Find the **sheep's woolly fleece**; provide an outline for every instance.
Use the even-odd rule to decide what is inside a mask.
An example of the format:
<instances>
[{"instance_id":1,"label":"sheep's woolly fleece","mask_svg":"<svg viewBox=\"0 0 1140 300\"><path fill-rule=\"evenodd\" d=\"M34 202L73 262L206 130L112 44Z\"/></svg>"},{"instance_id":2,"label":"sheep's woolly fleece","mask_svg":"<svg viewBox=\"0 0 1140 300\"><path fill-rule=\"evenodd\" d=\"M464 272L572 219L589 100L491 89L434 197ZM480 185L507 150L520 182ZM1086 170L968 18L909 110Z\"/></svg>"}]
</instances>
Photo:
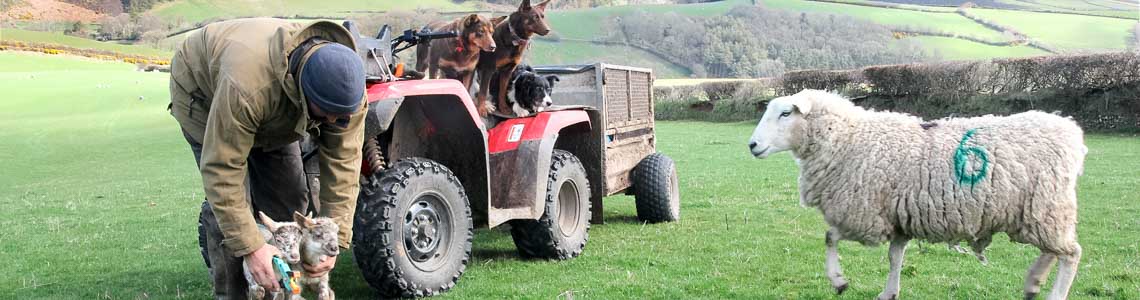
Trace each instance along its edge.
<instances>
[{"instance_id":1,"label":"sheep's woolly fleece","mask_svg":"<svg viewBox=\"0 0 1140 300\"><path fill-rule=\"evenodd\" d=\"M802 205L819 208L828 224L839 230L843 238L871 245L886 241L896 234L937 242L948 242L986 240L995 232L1006 232L1013 241L1031 244L1054 253L1071 253L1076 245L1076 186L1086 152L1081 128L1071 119L1041 112L1027 112L1004 117L951 118L924 123L920 118L898 113L868 111L837 95L819 91L806 91L795 95L811 101L811 108L799 129L793 131L793 153L800 166L799 187Z\"/></svg>"}]
</instances>

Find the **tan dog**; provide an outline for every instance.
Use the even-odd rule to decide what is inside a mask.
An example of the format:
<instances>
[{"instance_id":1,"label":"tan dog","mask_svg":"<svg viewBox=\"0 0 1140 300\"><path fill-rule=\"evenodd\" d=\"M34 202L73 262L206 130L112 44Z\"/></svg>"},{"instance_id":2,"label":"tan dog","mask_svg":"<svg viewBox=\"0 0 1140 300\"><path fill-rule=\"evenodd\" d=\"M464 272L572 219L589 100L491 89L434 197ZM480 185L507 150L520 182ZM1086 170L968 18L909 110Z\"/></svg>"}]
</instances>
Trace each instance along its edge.
<instances>
[{"instance_id":1,"label":"tan dog","mask_svg":"<svg viewBox=\"0 0 1140 300\"><path fill-rule=\"evenodd\" d=\"M535 34L546 36L552 30L545 17L546 7L550 0L543 1L531 6L531 0L523 0L518 9L510 15L496 18L492 21L495 25L494 41L502 46L495 51L480 56L478 65L479 89L476 98L476 105L481 116L486 116L492 106L488 100L491 85L497 85L496 89L499 93L491 96L500 113L511 114L511 108L507 103L506 94L509 81L517 65L521 62L523 54L528 47L529 39Z\"/></svg>"},{"instance_id":2,"label":"tan dog","mask_svg":"<svg viewBox=\"0 0 1140 300\"><path fill-rule=\"evenodd\" d=\"M429 43L422 43L417 46L417 59L416 70L422 73L430 68L430 78L438 79L443 78L460 80L466 88L470 89L476 65L479 60L480 52L494 52L496 48L496 43L493 37L494 27L487 18L474 14L467 16L448 23L441 21L428 24L425 29L435 32L446 31L455 31L459 33L459 37L452 39L439 39L433 40Z\"/></svg>"}]
</instances>

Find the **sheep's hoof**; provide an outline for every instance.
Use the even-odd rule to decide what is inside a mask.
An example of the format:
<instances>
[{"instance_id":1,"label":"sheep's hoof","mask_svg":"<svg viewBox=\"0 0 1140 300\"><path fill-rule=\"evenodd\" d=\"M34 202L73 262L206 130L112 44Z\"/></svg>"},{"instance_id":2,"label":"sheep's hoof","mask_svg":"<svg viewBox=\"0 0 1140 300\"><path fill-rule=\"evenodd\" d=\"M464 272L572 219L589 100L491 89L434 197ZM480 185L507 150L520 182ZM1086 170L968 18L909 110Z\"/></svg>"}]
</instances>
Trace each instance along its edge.
<instances>
[{"instance_id":1,"label":"sheep's hoof","mask_svg":"<svg viewBox=\"0 0 1140 300\"><path fill-rule=\"evenodd\" d=\"M1025 293L1025 295L1024 299L1027 300L1031 300L1035 299L1038 294L1039 293Z\"/></svg>"},{"instance_id":2,"label":"sheep's hoof","mask_svg":"<svg viewBox=\"0 0 1140 300\"><path fill-rule=\"evenodd\" d=\"M843 284L835 288L837 295L842 295L848 287L848 284L846 283Z\"/></svg>"}]
</instances>

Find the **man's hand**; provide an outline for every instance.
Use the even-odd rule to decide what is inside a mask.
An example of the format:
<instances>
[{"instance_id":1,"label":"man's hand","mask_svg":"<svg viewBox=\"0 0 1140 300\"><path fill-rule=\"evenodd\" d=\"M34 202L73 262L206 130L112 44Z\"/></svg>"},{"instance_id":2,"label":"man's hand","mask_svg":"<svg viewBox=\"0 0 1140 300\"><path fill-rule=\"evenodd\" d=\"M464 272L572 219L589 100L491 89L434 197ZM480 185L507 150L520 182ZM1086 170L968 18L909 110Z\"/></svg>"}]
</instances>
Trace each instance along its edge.
<instances>
[{"instance_id":1,"label":"man's hand","mask_svg":"<svg viewBox=\"0 0 1140 300\"><path fill-rule=\"evenodd\" d=\"M310 265L302 263L302 266L305 270L306 276L310 278L314 278L321 277L325 275L335 267L337 256L331 257L326 257L321 260L317 265Z\"/></svg>"},{"instance_id":2,"label":"man's hand","mask_svg":"<svg viewBox=\"0 0 1140 300\"><path fill-rule=\"evenodd\" d=\"M264 288L269 292L277 292L280 288L277 276L272 263L272 257L281 255L279 249L269 244L266 244L244 257L245 264L256 283Z\"/></svg>"}]
</instances>

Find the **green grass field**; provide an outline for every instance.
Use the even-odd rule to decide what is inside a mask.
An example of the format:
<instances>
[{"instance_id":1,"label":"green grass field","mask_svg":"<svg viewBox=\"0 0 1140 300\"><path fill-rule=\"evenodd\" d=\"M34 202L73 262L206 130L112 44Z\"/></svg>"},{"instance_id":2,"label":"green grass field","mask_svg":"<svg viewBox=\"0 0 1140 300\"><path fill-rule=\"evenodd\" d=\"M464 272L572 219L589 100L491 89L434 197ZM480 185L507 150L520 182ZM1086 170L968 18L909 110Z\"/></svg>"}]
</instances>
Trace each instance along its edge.
<instances>
[{"instance_id":1,"label":"green grass field","mask_svg":"<svg viewBox=\"0 0 1140 300\"><path fill-rule=\"evenodd\" d=\"M44 43L50 43L79 48L113 51L122 53L166 57L172 55L172 52L139 45L125 45L107 42L100 42L95 40L65 35L61 33L55 33L6 28L0 28L0 40L7 40L31 42Z\"/></svg>"},{"instance_id":2,"label":"green grass field","mask_svg":"<svg viewBox=\"0 0 1140 300\"><path fill-rule=\"evenodd\" d=\"M987 28L955 13L938 13L870 7L854 5L796 0L762 0L762 5L770 8L801 12L834 14L847 16L886 25L901 26L908 26L914 28L926 28L955 33L961 35L967 35L996 40L1005 40L1004 36L999 32Z\"/></svg>"},{"instance_id":3,"label":"green grass field","mask_svg":"<svg viewBox=\"0 0 1140 300\"><path fill-rule=\"evenodd\" d=\"M1049 53L1032 47L1024 46L1001 47L988 45L965 40L943 37L921 36L909 38L920 41L925 48L932 53L939 54L943 60L967 60L996 58L1019 57L1051 55Z\"/></svg>"},{"instance_id":4,"label":"green grass field","mask_svg":"<svg viewBox=\"0 0 1140 300\"><path fill-rule=\"evenodd\" d=\"M1002 10L975 9L970 10L982 18L994 20L1000 23L1017 29L1030 37L1067 50L1086 49L1108 49L1121 50L1126 48L1126 41L1130 35L1129 30L1137 21L1111 18L1062 14Z\"/></svg>"},{"instance_id":5,"label":"green grass field","mask_svg":"<svg viewBox=\"0 0 1140 300\"><path fill-rule=\"evenodd\" d=\"M0 201L0 256L7 264L0 278L0 299L59 299L208 298L209 283L196 244L195 222L202 197L201 184L190 153L166 107L167 75L135 72L132 65L48 56L0 52L0 89L8 94L0 109ZM823 271L825 225L816 210L798 207L795 163L784 153L763 161L750 158L744 145L752 129L752 123L659 122L657 146L676 160L682 184L682 222L645 226L635 221L632 199L626 195L607 198L606 224L592 227L589 244L581 258L559 262L519 260L508 233L499 229L476 231L472 260L458 286L441 299L557 298L571 292L576 299L835 299ZM1090 151L1080 187L1080 239L1086 252L1072 293L1073 299L1140 299L1140 243L1134 233L1140 231L1140 202L1134 188L1140 185L1140 138L1093 135L1086 138ZM971 256L948 252L943 245L912 245L907 257L902 296L911 299L1004 299L1020 297L1024 273L1038 251L998 236L989 250L990 265L982 266ZM852 243L842 243L843 264L851 285L843 299L873 298L881 288L887 271L886 247L868 248ZM344 256L333 273L334 287L342 299L373 298L349 254Z\"/></svg>"},{"instance_id":6,"label":"green grass field","mask_svg":"<svg viewBox=\"0 0 1140 300\"><path fill-rule=\"evenodd\" d=\"M659 78L683 78L688 76L689 70L643 50L631 47L612 45L600 45L587 42L569 41L553 42L536 39L523 59L533 65L560 65L606 63L651 68Z\"/></svg>"},{"instance_id":7,"label":"green grass field","mask_svg":"<svg viewBox=\"0 0 1140 300\"><path fill-rule=\"evenodd\" d=\"M673 5L637 5L602 7L587 9L580 9L556 11L551 11L548 15L548 21L558 34L566 38L593 40L599 37L607 30L617 30L603 28L603 20L613 16L621 16L630 15L638 11L642 11L650 13L676 13L681 15L698 16L709 16L724 15L732 8L738 5L745 5L751 2L744 0L727 0L723 1L695 4Z\"/></svg>"},{"instance_id":8,"label":"green grass field","mask_svg":"<svg viewBox=\"0 0 1140 300\"><path fill-rule=\"evenodd\" d=\"M463 11L474 10L475 6L471 2L460 4L450 0L383 1L363 0L314 1L294 0L254 0L238 1L216 0L179 0L162 4L152 10L161 16L171 18L182 18L190 23L213 18L220 18L240 16L291 16L295 15L314 16L344 16L349 11L385 11L398 9L407 10L413 10L419 8L430 8L442 11Z\"/></svg>"}]
</instances>

